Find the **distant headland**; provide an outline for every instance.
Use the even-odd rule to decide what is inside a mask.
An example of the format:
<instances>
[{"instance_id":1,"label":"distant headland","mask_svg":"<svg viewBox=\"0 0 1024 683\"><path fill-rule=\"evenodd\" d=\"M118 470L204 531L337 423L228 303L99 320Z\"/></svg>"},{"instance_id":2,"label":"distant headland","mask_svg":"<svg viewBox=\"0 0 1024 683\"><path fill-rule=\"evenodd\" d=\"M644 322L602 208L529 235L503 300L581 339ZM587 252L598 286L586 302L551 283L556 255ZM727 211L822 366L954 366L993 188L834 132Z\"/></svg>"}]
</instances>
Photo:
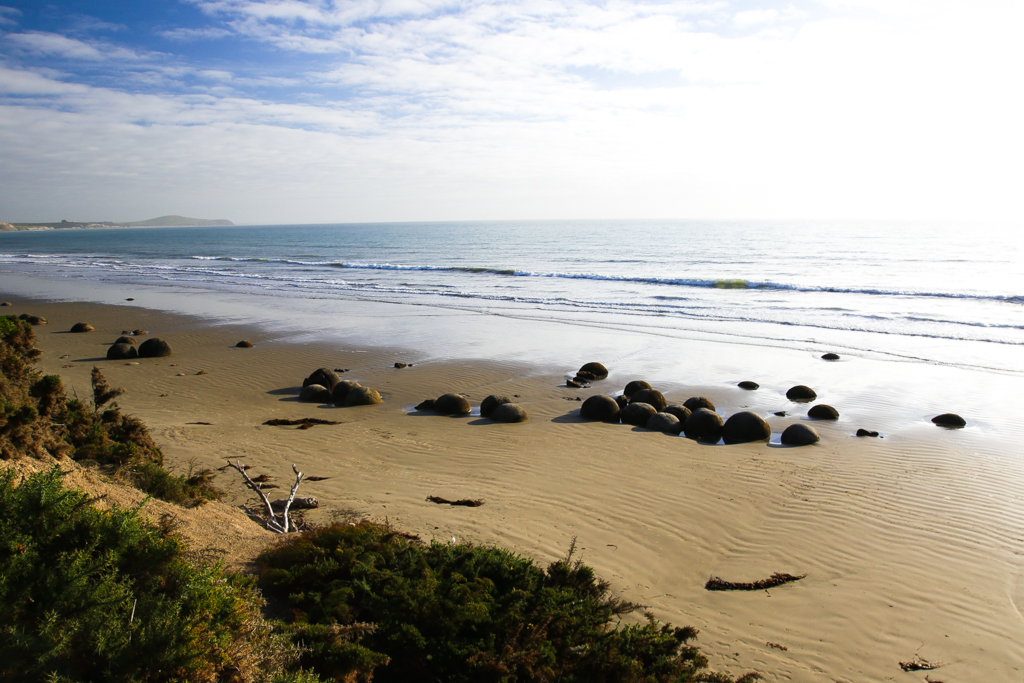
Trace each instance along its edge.
<instances>
[{"instance_id":1,"label":"distant headland","mask_svg":"<svg viewBox=\"0 0 1024 683\"><path fill-rule=\"evenodd\" d=\"M146 227L192 227L231 226L235 224L231 221L224 219L202 219L192 218L176 215L167 215L147 220L134 222L78 222L63 220L58 222L38 223L0 223L0 231L23 230L76 229L101 228Z\"/></svg>"}]
</instances>

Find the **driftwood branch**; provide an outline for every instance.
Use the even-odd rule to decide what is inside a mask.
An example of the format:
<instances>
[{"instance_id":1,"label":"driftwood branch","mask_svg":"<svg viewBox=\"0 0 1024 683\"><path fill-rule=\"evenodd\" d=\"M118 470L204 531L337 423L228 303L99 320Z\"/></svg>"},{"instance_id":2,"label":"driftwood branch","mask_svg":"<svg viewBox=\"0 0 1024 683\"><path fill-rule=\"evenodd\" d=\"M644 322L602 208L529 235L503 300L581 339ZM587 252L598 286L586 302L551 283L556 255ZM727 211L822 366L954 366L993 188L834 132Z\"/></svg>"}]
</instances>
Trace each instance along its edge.
<instances>
[{"instance_id":1,"label":"driftwood branch","mask_svg":"<svg viewBox=\"0 0 1024 683\"><path fill-rule=\"evenodd\" d=\"M250 517L262 522L268 529L277 533L287 533L292 529L289 517L289 512L304 474L298 470L296 465L292 463L292 469L296 476L295 482L292 487L289 497L285 502L280 521L274 510L274 506L262 489L262 483L254 481L247 473L245 468L240 461L233 462L229 461L229 465L241 473L245 481L246 486L258 494L262 501L266 510L265 517L261 517L250 511L246 510Z\"/></svg>"}]
</instances>

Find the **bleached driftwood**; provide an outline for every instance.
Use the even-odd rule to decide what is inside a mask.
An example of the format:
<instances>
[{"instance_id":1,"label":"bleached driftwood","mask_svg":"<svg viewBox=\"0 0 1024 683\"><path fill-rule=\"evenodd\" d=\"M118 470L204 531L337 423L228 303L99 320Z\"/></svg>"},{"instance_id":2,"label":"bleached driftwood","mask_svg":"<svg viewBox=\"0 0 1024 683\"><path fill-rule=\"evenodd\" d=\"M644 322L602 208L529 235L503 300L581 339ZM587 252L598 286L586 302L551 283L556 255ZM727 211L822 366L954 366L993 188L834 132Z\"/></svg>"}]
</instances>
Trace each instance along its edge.
<instances>
[{"instance_id":1,"label":"bleached driftwood","mask_svg":"<svg viewBox=\"0 0 1024 683\"><path fill-rule=\"evenodd\" d=\"M290 509L295 499L299 486L304 475L298 470L296 464L291 465L296 478L288 498L284 503L280 522L274 509L275 505L269 499L262 489L262 484L254 481L250 478L240 461L232 462L229 459L228 463L242 475L248 488L256 492L262 500L266 511L265 516L260 516L248 508L243 506L248 515L252 518L263 523L266 528L277 533L288 533L291 529L289 514Z\"/></svg>"}]
</instances>

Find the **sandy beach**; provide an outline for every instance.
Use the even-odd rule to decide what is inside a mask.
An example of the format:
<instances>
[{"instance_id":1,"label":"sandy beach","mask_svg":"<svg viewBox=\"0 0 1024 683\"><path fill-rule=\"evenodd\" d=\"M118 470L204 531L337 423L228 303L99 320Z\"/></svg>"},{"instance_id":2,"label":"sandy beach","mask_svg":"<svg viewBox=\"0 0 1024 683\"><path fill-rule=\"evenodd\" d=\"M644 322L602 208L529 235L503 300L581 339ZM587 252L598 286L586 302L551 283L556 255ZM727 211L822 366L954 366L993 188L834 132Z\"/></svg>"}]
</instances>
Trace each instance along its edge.
<instances>
[{"instance_id":1,"label":"sandy beach","mask_svg":"<svg viewBox=\"0 0 1024 683\"><path fill-rule=\"evenodd\" d=\"M301 488L322 505L309 519L324 522L347 514L384 520L427 539L505 546L544 563L564 554L575 537L581 556L626 599L646 604L660 620L695 626L713 668L733 674L756 670L772 681L1013 681L1024 676L1024 460L1007 433L987 434L983 418L958 431L943 430L926 421L934 409L926 400L884 419L888 401L848 395L855 408L848 418L841 394L821 397L845 415L838 422L813 422L823 440L814 446L787 449L776 442L784 426L805 419L806 407L779 399L787 387L774 377L743 376L750 368L709 368L724 380L686 385L674 377L661 385L653 364L595 357L565 357L559 365L512 360L426 356L395 341L385 348L321 341L260 325L187 316L128 304L58 303L7 297L15 304L2 312L42 314L50 323L35 328L43 372L60 374L69 392L88 395L91 367L100 367L112 385L128 389L118 403L147 423L171 466L222 468L227 458L239 458L287 488L291 462L310 475L330 478ZM724 417L746 408L768 416L774 437L770 443L713 446L636 428L581 420L577 398L616 393L631 379L646 379L674 403L699 395L710 397ZM297 402L303 378L319 367L344 368L343 377L379 389L382 405L344 408ZM456 418L414 411L416 403L449 392L466 393L475 407L489 394L512 395L531 415L524 424L495 424L476 415ZM107 361L106 348L124 330L138 329L170 342L175 354L168 358ZM703 587L710 577L752 582L777 572L807 575L800 582L756 592L711 592ZM589 389L568 389L563 373L590 361L606 362L612 375ZM267 419L306 417L341 421L306 430L262 425ZM223 471L216 480L233 506L248 498L236 475ZM429 496L483 499L481 508L450 507L426 501ZM943 665L934 671L903 672L899 663L917 659ZM785 364L807 362L807 378L831 371L815 355ZM755 393L735 388L731 375L762 383ZM78 335L67 332L76 321L90 322L97 331ZM884 438L854 438L858 427L881 429ZM833 365L836 373L862 373L851 363ZM234 347L246 338L254 348Z\"/></svg>"}]
</instances>

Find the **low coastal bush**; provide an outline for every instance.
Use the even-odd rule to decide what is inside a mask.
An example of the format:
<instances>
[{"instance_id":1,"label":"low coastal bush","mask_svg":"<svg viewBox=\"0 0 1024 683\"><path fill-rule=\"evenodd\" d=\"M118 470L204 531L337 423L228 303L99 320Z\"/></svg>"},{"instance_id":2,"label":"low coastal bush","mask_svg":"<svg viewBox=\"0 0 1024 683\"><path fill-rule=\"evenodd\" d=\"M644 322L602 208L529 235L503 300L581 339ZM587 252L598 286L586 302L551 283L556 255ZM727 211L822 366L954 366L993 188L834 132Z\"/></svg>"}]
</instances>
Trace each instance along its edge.
<instances>
[{"instance_id":1,"label":"low coastal bush","mask_svg":"<svg viewBox=\"0 0 1024 683\"><path fill-rule=\"evenodd\" d=\"M726 676L706 671L706 658L689 642L697 635L695 629L658 623L650 614L644 624L615 624L615 618L641 608L610 595L609 584L596 578L592 569L569 556L542 569L528 559L502 549L438 543L422 544L383 525L365 522L355 525L337 524L286 538L280 545L262 555L260 583L268 597L278 602L295 640L306 645L303 664L334 680L389 682L414 681L478 682L655 683L733 680ZM750 673L739 681L754 681L758 675ZM362 640L347 637L355 628Z\"/></svg>"},{"instance_id":2,"label":"low coastal bush","mask_svg":"<svg viewBox=\"0 0 1024 683\"><path fill-rule=\"evenodd\" d=\"M92 682L179 681L197 682L314 681L315 677L282 673L295 654L259 615L262 602L252 578L223 574L219 566L196 562L180 541L137 516L137 510L97 510L85 493L63 487L59 467L34 474L16 486L13 469L0 473L0 681Z\"/></svg>"},{"instance_id":3,"label":"low coastal bush","mask_svg":"<svg viewBox=\"0 0 1024 683\"><path fill-rule=\"evenodd\" d=\"M111 388L97 367L93 369L91 380L93 395L92 406L77 398L68 398L59 375L42 376L33 366L41 354L34 346L34 333L31 326L11 316L1 316L0 321L0 458L66 456L81 461L93 461L114 467L118 476L143 491L170 502L191 506L220 497L220 492L212 485L213 473L208 470L191 471L184 475L168 472L164 467L163 454L152 439L145 425L136 418L122 414L116 403L110 403L124 390Z\"/></svg>"}]
</instances>

